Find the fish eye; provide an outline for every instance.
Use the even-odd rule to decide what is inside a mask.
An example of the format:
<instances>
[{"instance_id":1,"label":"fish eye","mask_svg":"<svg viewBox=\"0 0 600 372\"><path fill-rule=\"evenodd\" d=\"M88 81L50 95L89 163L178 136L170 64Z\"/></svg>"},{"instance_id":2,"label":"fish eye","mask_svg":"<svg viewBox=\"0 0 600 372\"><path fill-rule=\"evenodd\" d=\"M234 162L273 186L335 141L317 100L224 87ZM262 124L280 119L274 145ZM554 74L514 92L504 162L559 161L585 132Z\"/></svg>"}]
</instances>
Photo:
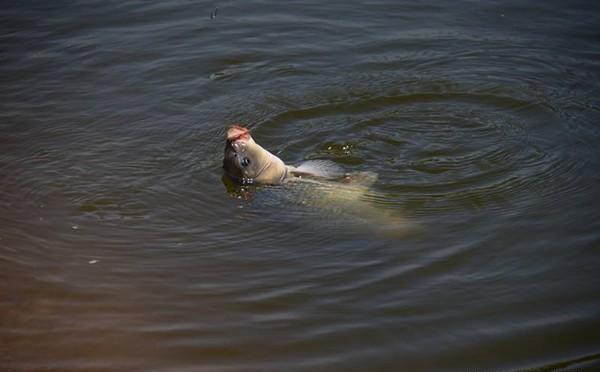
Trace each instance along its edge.
<instances>
[{"instance_id":1,"label":"fish eye","mask_svg":"<svg viewBox=\"0 0 600 372\"><path fill-rule=\"evenodd\" d=\"M246 167L251 163L249 158L248 157L244 157L240 162L241 166Z\"/></svg>"}]
</instances>

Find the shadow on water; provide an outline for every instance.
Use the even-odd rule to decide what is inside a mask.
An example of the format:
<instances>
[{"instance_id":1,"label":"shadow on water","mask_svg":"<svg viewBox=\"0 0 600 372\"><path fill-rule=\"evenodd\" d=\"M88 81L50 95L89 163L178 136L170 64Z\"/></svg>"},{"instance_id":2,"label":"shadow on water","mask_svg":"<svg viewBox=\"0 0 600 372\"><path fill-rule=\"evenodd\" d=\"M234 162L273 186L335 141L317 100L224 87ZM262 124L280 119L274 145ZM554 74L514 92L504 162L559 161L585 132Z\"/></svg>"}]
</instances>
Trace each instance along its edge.
<instances>
[{"instance_id":1,"label":"shadow on water","mask_svg":"<svg viewBox=\"0 0 600 372\"><path fill-rule=\"evenodd\" d=\"M0 104L0 370L189 371L331 371L591 370L598 369L599 336L600 198L600 143L599 8L595 2L403 2L220 2L216 4L178 0L149 3L113 0L90 4L59 2L12 2L0 8L0 79L3 83ZM238 187L222 176L223 143L227 124L249 125L257 142L291 165L314 159L330 159L350 173L375 172L378 181L359 193L340 184L300 182L273 187ZM418 229L392 237L376 233L408 222Z\"/></svg>"}]
</instances>

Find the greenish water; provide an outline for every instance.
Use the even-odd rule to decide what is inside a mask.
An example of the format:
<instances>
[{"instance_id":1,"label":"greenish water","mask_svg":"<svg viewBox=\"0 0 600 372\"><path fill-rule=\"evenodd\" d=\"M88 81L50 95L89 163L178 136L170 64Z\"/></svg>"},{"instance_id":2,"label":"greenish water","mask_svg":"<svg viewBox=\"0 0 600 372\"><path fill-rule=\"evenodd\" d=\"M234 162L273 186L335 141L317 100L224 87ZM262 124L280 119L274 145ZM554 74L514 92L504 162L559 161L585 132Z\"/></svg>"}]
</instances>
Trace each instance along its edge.
<instances>
[{"instance_id":1,"label":"greenish water","mask_svg":"<svg viewBox=\"0 0 600 372\"><path fill-rule=\"evenodd\" d=\"M402 2L386 1L212 2L171 0L158 2L119 1L6 2L0 12L0 367L1 371L421 371L595 370L600 366L600 192L600 7L594 2ZM330 159L350 172L375 171L379 176L365 201L371 207L414 222L419 228L398 235L374 233L385 221L352 210L299 202L283 187L236 189L223 182L221 166L226 125L247 124L258 143L292 165L308 159Z\"/></svg>"}]
</instances>

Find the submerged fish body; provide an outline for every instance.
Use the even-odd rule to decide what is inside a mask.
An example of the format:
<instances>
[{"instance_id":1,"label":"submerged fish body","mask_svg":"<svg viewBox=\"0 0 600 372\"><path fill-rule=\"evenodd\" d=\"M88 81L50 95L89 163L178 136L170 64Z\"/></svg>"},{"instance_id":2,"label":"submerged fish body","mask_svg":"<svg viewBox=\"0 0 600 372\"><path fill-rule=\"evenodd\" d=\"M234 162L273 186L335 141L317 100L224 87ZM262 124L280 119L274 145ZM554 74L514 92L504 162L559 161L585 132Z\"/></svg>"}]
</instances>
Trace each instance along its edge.
<instances>
[{"instance_id":1,"label":"submerged fish body","mask_svg":"<svg viewBox=\"0 0 600 372\"><path fill-rule=\"evenodd\" d=\"M341 179L330 180L306 177L301 178L295 177L282 185L284 197L289 203L303 206L312 210L322 216L326 224L345 227L346 231L374 233L385 236L401 236L414 229L415 225L406 218L400 215L396 211L385 209L377 205L376 200L385 200L385 195L374 192L370 188L377 178L377 174L370 172L359 172L355 173L349 173ZM331 217L331 221L326 220Z\"/></svg>"},{"instance_id":2,"label":"submerged fish body","mask_svg":"<svg viewBox=\"0 0 600 372\"><path fill-rule=\"evenodd\" d=\"M284 188L292 194L300 192L300 199L302 204L308 204L317 206L321 205L330 209L348 209L355 204L366 203L365 199L369 191L370 186L377 180L377 174L372 172L365 172L345 173L334 162L323 160L309 161L301 164L297 167L291 167L290 175L283 184Z\"/></svg>"},{"instance_id":3,"label":"submerged fish body","mask_svg":"<svg viewBox=\"0 0 600 372\"><path fill-rule=\"evenodd\" d=\"M233 194L248 196L248 184L255 193L261 189L268 190L281 205L294 205L316 210L327 216L335 215L335 220L351 225L352 229L361 228L387 235L397 235L405 233L412 224L396 214L377 206L373 202L378 196L369 189L377 180L377 174L373 172L346 172L332 160L309 160L295 166L288 165L253 141L247 129L234 125L228 130L223 167L226 174L232 182L226 182Z\"/></svg>"}]
</instances>

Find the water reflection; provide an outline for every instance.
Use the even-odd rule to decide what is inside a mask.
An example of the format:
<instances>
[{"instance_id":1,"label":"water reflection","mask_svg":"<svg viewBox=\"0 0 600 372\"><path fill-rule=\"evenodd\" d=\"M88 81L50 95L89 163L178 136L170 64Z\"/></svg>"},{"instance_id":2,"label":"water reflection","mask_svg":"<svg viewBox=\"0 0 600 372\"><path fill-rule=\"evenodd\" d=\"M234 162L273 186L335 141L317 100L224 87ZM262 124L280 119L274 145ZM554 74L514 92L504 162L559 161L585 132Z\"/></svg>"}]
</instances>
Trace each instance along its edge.
<instances>
[{"instance_id":1,"label":"water reflection","mask_svg":"<svg viewBox=\"0 0 600 372\"><path fill-rule=\"evenodd\" d=\"M599 121L597 39L600 12L594 2L550 4L505 2L493 4L427 2L311 3L220 3L218 17L209 19L214 8L191 2L165 1L158 4L108 1L92 5L14 2L0 9L3 90L0 115L0 370L344 370L593 369L598 366L598 220ZM359 198L347 199L340 184L299 184L270 187L238 186L222 175L223 139L229 122L249 125L263 146L292 165L311 159L331 159L349 172L376 172L380 178ZM398 217L419 224L420 230L398 236L374 233Z\"/></svg>"}]
</instances>

